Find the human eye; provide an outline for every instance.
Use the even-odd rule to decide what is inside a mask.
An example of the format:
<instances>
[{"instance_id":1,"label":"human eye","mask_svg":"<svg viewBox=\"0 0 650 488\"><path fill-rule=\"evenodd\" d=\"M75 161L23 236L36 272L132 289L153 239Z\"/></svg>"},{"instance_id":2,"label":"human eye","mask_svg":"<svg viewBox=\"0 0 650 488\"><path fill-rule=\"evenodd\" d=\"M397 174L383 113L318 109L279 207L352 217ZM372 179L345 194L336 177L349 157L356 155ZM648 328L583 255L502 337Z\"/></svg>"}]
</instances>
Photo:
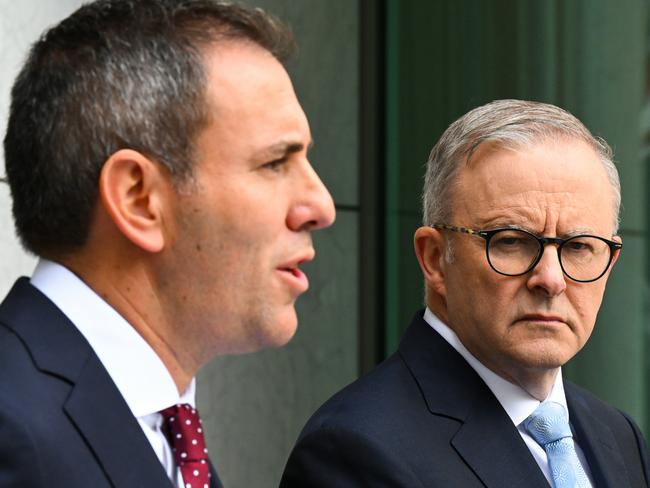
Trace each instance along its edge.
<instances>
[{"instance_id":1,"label":"human eye","mask_svg":"<svg viewBox=\"0 0 650 488\"><path fill-rule=\"evenodd\" d=\"M537 246L535 239L530 235L525 232L517 230L503 230L494 234L490 242L490 251L506 254L521 253L525 253L527 254L536 250Z\"/></svg>"},{"instance_id":2,"label":"human eye","mask_svg":"<svg viewBox=\"0 0 650 488\"><path fill-rule=\"evenodd\" d=\"M280 172L289 160L285 157L283 158L277 159L266 163L261 166L264 169L269 170L275 172Z\"/></svg>"},{"instance_id":3,"label":"human eye","mask_svg":"<svg viewBox=\"0 0 650 488\"><path fill-rule=\"evenodd\" d=\"M495 234L492 239L492 245L505 248L510 248L520 246L530 239L526 234L513 230L511 231L501 231Z\"/></svg>"},{"instance_id":4,"label":"human eye","mask_svg":"<svg viewBox=\"0 0 650 488\"><path fill-rule=\"evenodd\" d=\"M582 236L578 236L567 241L564 246L565 250L574 254L595 254L597 246L601 241L592 237Z\"/></svg>"}]
</instances>

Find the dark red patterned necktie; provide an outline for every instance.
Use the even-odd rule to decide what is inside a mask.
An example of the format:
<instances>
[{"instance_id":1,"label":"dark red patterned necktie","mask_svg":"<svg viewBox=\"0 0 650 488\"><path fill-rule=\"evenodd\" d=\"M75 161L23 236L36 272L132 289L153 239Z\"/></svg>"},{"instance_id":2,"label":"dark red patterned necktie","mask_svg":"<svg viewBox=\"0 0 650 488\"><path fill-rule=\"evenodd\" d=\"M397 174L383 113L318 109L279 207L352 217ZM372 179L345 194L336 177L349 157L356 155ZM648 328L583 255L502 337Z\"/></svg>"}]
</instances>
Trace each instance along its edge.
<instances>
[{"instance_id":1,"label":"dark red patterned necktie","mask_svg":"<svg viewBox=\"0 0 650 488\"><path fill-rule=\"evenodd\" d=\"M164 419L164 430L170 442L177 466L180 468L185 488L209 488L211 475L209 468L208 458L201 421L197 410L188 404L179 404L160 411Z\"/></svg>"}]
</instances>

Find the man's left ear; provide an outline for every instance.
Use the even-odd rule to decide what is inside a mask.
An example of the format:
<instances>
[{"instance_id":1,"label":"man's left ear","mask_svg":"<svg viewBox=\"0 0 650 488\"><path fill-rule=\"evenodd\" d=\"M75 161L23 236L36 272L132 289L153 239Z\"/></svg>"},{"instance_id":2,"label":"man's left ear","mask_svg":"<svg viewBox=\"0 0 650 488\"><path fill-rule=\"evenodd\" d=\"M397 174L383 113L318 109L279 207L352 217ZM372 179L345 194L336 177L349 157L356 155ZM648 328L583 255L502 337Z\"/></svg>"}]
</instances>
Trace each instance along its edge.
<instances>
[{"instance_id":1,"label":"man's left ear","mask_svg":"<svg viewBox=\"0 0 650 488\"><path fill-rule=\"evenodd\" d=\"M120 232L135 245L148 252L155 253L161 251L165 245L165 234L163 225L166 202L172 188L169 174L158 164L137 151L126 149L122 149L112 154L105 163L101 172L99 184L100 199L104 208Z\"/></svg>"}]
</instances>

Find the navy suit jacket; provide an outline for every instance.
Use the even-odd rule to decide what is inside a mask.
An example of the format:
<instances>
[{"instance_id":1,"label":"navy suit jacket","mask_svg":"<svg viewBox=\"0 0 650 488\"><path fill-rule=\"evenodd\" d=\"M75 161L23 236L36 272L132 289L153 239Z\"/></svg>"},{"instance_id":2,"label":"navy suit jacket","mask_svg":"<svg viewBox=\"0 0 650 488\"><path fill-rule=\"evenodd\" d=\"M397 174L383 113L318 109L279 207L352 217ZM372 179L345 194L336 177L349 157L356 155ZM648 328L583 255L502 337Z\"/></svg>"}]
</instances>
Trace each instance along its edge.
<instances>
[{"instance_id":1,"label":"navy suit jacket","mask_svg":"<svg viewBox=\"0 0 650 488\"><path fill-rule=\"evenodd\" d=\"M462 357L424 321L420 311L405 334L397 352L370 373L345 388L322 406L307 423L289 459L281 483L282 488L299 487L370 487L549 488L548 483L516 428L490 389ZM637 427L626 415L602 402L584 390L569 382L564 383L574 436L584 452L597 488L646 488L648 481L648 460L644 441Z\"/></svg>"},{"instance_id":2,"label":"navy suit jacket","mask_svg":"<svg viewBox=\"0 0 650 488\"><path fill-rule=\"evenodd\" d=\"M124 487L153 488L172 487L171 482L139 425L120 393L87 341L58 308L25 278L20 278L0 307L0 487L31 488L49 487L84 488ZM221 484L213 471L212 488L219 488Z\"/></svg>"}]
</instances>

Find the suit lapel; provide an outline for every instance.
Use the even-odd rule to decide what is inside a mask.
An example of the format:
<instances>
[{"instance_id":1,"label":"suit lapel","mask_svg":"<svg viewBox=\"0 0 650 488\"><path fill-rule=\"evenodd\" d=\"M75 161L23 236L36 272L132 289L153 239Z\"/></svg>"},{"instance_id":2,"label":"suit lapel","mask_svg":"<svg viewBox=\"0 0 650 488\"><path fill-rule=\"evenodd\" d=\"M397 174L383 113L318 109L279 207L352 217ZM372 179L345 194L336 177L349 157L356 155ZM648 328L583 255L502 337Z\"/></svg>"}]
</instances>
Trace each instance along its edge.
<instances>
[{"instance_id":1,"label":"suit lapel","mask_svg":"<svg viewBox=\"0 0 650 488\"><path fill-rule=\"evenodd\" d=\"M565 390L571 423L575 431L575 437L578 444L583 451L592 474L595 486L611 488L631 488L625 464L610 428L593 415L588 406L576 393L569 383L565 383Z\"/></svg>"},{"instance_id":2,"label":"suit lapel","mask_svg":"<svg viewBox=\"0 0 650 488\"><path fill-rule=\"evenodd\" d=\"M419 312L401 342L399 352L421 388L428 409L432 415L441 415L459 420L459 429L450 442L453 447L476 475L489 488L501 488L505 486L512 488L548 488L548 483L510 418L484 382L461 356L423 320L421 311Z\"/></svg>"},{"instance_id":3,"label":"suit lapel","mask_svg":"<svg viewBox=\"0 0 650 488\"><path fill-rule=\"evenodd\" d=\"M517 430L499 403L489 392L492 398L482 394L477 396L474 406L453 439L452 444L459 454L487 487L495 487L548 488L548 483Z\"/></svg>"},{"instance_id":4,"label":"suit lapel","mask_svg":"<svg viewBox=\"0 0 650 488\"><path fill-rule=\"evenodd\" d=\"M54 304L23 278L16 283L0 307L0 320L13 330L23 341L31 353L36 365L43 373L52 375L70 384L71 393L62 407L104 469L107 477L114 486L124 486L160 488L171 485L170 481L132 413L101 363L87 342L74 326Z\"/></svg>"},{"instance_id":5,"label":"suit lapel","mask_svg":"<svg viewBox=\"0 0 650 488\"><path fill-rule=\"evenodd\" d=\"M87 362L64 406L66 412L88 444L102 466L107 476L115 486L154 487L171 486L171 483L137 421L98 359Z\"/></svg>"}]
</instances>

